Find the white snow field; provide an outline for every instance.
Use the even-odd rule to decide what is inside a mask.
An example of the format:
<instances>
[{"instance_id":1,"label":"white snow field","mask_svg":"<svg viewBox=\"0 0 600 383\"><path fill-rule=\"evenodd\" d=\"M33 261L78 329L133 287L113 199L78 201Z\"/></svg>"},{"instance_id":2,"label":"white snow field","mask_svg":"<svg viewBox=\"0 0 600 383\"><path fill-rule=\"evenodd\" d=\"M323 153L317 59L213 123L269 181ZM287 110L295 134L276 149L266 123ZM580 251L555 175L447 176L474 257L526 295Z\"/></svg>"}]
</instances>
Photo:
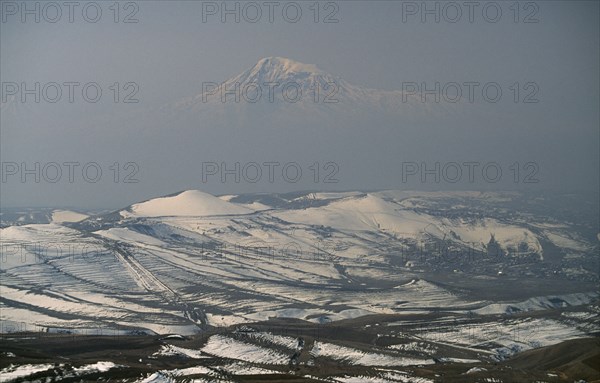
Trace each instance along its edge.
<instances>
[{"instance_id":1,"label":"white snow field","mask_svg":"<svg viewBox=\"0 0 600 383\"><path fill-rule=\"evenodd\" d=\"M288 356L266 348L236 340L225 336L217 335L212 335L202 350L202 352L223 358L236 359L247 362L278 365L286 364L290 361Z\"/></svg>"},{"instance_id":2,"label":"white snow field","mask_svg":"<svg viewBox=\"0 0 600 383\"><path fill-rule=\"evenodd\" d=\"M62 369L65 365L56 363L57 364L27 364L16 366L12 364L5 368L0 370L0 382L5 383L21 379L26 379L31 375L53 369ZM106 372L112 369L122 367L112 362L101 361L94 363L85 365L78 367L74 367L67 372L63 373L61 379L78 377L87 374L99 372Z\"/></svg>"},{"instance_id":3,"label":"white snow field","mask_svg":"<svg viewBox=\"0 0 600 383\"><path fill-rule=\"evenodd\" d=\"M54 367L54 364L41 364L37 365L30 365L10 366L0 370L0 383L9 382L16 379L26 377L35 373L48 370Z\"/></svg>"},{"instance_id":4,"label":"white snow field","mask_svg":"<svg viewBox=\"0 0 600 383\"><path fill-rule=\"evenodd\" d=\"M196 190L191 190L169 197L159 198L133 205L131 209L134 215L139 216L151 217L170 216L201 216L224 215L234 215L245 214L253 212L251 209L229 203L209 194Z\"/></svg>"},{"instance_id":5,"label":"white snow field","mask_svg":"<svg viewBox=\"0 0 600 383\"><path fill-rule=\"evenodd\" d=\"M56 210L52 212L52 222L57 224L68 222L79 222L89 217L87 215L72 211L66 210Z\"/></svg>"},{"instance_id":6,"label":"white snow field","mask_svg":"<svg viewBox=\"0 0 600 383\"><path fill-rule=\"evenodd\" d=\"M431 359L421 359L368 352L329 343L315 342L310 352L314 357L325 356L343 362L354 365L371 366L400 366L421 365L432 364L435 362Z\"/></svg>"},{"instance_id":7,"label":"white snow field","mask_svg":"<svg viewBox=\"0 0 600 383\"><path fill-rule=\"evenodd\" d=\"M554 227L544 219L504 219L505 208L496 208L494 204L510 201L514 194L468 192L428 193L389 191L366 193L359 192L309 193L284 200L279 196L260 196L253 198L230 195L219 198L197 190L190 190L175 195L147 200L114 213L72 222L11 226L0 229L2 252L0 259L2 297L0 317L3 332L66 329L71 332L109 334L143 331L165 334L194 334L206 327L222 327L278 318L296 318L319 324L378 314L407 314L422 315L441 310L482 316L505 313L512 310L526 311L547 309L559 302L564 307L587 304L598 295L593 293L538 296L517 302L500 302L474 298L441 284L429 281L419 256L442 243L447 247L484 251L492 233L505 257L543 259L542 242L552 239L556 246L561 243L546 232ZM494 216L455 213L470 204L486 211L500 211ZM569 254L593 247L593 243L577 246L565 241ZM415 248L425 249L414 259L404 259ZM513 256L506 250L520 246L527 250ZM561 224L561 232L569 231L568 224ZM572 238L585 243L583 237L572 234ZM476 276L484 282L489 276Z\"/></svg>"}]
</instances>

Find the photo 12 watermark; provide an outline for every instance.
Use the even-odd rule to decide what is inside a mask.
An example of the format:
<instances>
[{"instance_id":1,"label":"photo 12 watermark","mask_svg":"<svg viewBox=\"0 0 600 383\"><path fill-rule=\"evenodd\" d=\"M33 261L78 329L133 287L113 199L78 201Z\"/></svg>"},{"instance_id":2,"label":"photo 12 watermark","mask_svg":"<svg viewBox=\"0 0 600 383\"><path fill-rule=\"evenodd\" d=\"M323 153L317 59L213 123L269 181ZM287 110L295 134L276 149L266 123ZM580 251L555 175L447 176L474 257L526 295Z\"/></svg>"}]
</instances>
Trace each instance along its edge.
<instances>
[{"instance_id":1,"label":"photo 12 watermark","mask_svg":"<svg viewBox=\"0 0 600 383\"><path fill-rule=\"evenodd\" d=\"M318 79L314 81L258 82L252 82L246 83L236 82L230 83L202 82L202 102L205 103L217 101L223 103L237 103L244 102L253 104L261 101L271 103L280 101L293 104L303 101L307 101L315 103L338 103L339 85L334 81L322 79Z\"/></svg>"},{"instance_id":2,"label":"photo 12 watermark","mask_svg":"<svg viewBox=\"0 0 600 383\"><path fill-rule=\"evenodd\" d=\"M34 183L38 184L43 183L54 184L58 183L69 184L81 183L94 184L104 181L110 181L114 183L132 184L139 183L140 166L135 162L124 162L126 163L115 162L108 164L104 164L94 161L83 162L77 161L53 161L43 162L37 161L33 162L21 161L3 161L0 166L1 170L1 181L3 184L18 183Z\"/></svg>"},{"instance_id":3,"label":"photo 12 watermark","mask_svg":"<svg viewBox=\"0 0 600 383\"><path fill-rule=\"evenodd\" d=\"M60 23L68 23L72 24L78 22L95 24L105 21L113 23L121 23L126 24L135 23L139 23L139 19L140 7L138 2L130 1L87 1L83 2L77 1L3 1L0 1L0 19L2 23L34 23L38 24L45 23L51 24Z\"/></svg>"},{"instance_id":4,"label":"photo 12 watermark","mask_svg":"<svg viewBox=\"0 0 600 383\"><path fill-rule=\"evenodd\" d=\"M536 184L540 182L539 176L540 168L539 164L533 161L525 162L515 162L505 165L495 161L484 162L476 161L471 161L427 162L423 161L419 162L411 161L401 163L401 179L402 183L414 182L439 184L444 183L454 184L457 183L469 183L471 184L480 182L494 184L499 182L507 178L516 184Z\"/></svg>"},{"instance_id":5,"label":"photo 12 watermark","mask_svg":"<svg viewBox=\"0 0 600 383\"><path fill-rule=\"evenodd\" d=\"M455 24L459 23L470 24L481 23L494 24L505 21L515 24L535 24L540 23L540 6L538 2L528 1L434 1L401 1L401 23L436 23Z\"/></svg>"},{"instance_id":6,"label":"photo 12 watermark","mask_svg":"<svg viewBox=\"0 0 600 383\"><path fill-rule=\"evenodd\" d=\"M258 239L250 240L245 242L231 243L217 242L219 243L208 243L200 245L201 261L229 259L235 261L240 261L246 263L270 263L287 260L294 261L318 261L325 262L332 261L335 257L340 245L334 241L325 240L305 241L299 241L291 238L286 241L265 241Z\"/></svg>"},{"instance_id":7,"label":"photo 12 watermark","mask_svg":"<svg viewBox=\"0 0 600 383\"><path fill-rule=\"evenodd\" d=\"M315 184L334 184L339 182L338 175L340 171L339 165L335 161L315 162L308 164L304 164L294 161L287 162L271 161L257 162L253 161L247 162L220 162L210 161L201 163L202 179L202 183L217 182L224 183L234 183L238 184L242 182L253 184L264 182L272 184L278 182L283 182L293 184L303 181L311 182Z\"/></svg>"},{"instance_id":8,"label":"photo 12 watermark","mask_svg":"<svg viewBox=\"0 0 600 383\"><path fill-rule=\"evenodd\" d=\"M302 1L298 2L290 1L218 1L201 1L202 13L202 23L209 23L213 22L222 23L247 23L251 24L262 23L282 23L295 24L305 20L312 23L334 24L340 22L340 6L338 2L334 1Z\"/></svg>"},{"instance_id":9,"label":"photo 12 watermark","mask_svg":"<svg viewBox=\"0 0 600 383\"><path fill-rule=\"evenodd\" d=\"M0 243L0 269L4 269L8 265L13 268L17 264L40 264L49 262L62 260L69 263L80 262L88 264L106 263L117 262L113 250L101 244L95 243L75 243L47 242L41 241L8 243L4 241Z\"/></svg>"},{"instance_id":10,"label":"photo 12 watermark","mask_svg":"<svg viewBox=\"0 0 600 383\"><path fill-rule=\"evenodd\" d=\"M138 95L140 88L137 82L116 82L105 84L101 84L94 81L89 82L69 81L55 82L57 81L43 82L23 82L7 81L0 84L1 96L2 103L6 103L10 101L21 103L46 103L50 104L65 103L83 103L92 104L97 103L103 100L109 100L116 104L122 103L127 104L140 102Z\"/></svg>"},{"instance_id":11,"label":"photo 12 watermark","mask_svg":"<svg viewBox=\"0 0 600 383\"><path fill-rule=\"evenodd\" d=\"M402 83L402 102L405 103L415 101L419 101L423 103L454 103L465 102L471 104L481 102L492 104L498 103L504 100L508 100L516 104L536 104L540 102L540 87L536 82L532 81L497 82L493 81L484 82L478 81L471 81L455 82L457 81L443 82L439 81L427 82L406 81Z\"/></svg>"}]
</instances>

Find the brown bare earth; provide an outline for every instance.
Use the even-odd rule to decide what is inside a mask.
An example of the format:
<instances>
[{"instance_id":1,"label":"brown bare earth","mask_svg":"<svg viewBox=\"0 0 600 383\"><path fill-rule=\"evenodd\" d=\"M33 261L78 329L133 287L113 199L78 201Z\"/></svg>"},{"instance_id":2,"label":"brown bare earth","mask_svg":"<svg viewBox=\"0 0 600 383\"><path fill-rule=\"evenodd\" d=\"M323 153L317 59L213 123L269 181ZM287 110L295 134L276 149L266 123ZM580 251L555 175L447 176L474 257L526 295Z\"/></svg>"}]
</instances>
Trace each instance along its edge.
<instances>
[{"instance_id":1,"label":"brown bare earth","mask_svg":"<svg viewBox=\"0 0 600 383\"><path fill-rule=\"evenodd\" d=\"M312 382L319 378L353 376L372 377L379 376L384 371L395 371L414 378L421 377L436 382L483 382L485 378L494 378L504 382L571 382L581 380L589 382L600 382L600 337L569 340L552 346L525 351L503 361L493 361L470 349L461 349L440 343L428 342L441 355L467 359L479 359L479 362L462 363L446 362L436 359L434 364L418 366L397 366L375 367L358 366L321 356L316 358L309 353L315 341L332 343L361 350L381 353L391 343L403 342L384 333L390 328L383 325L399 320L399 316L388 315L367 317L335 323L320 325L298 320L275 320L254 324L243 328L213 329L199 335L182 339L165 339L159 336L142 335L122 336L89 336L65 334L32 333L4 334L1 339L0 351L1 355L0 368L5 369L11 365L55 363L56 368L12 381L14 382L50 379L63 382L80 381L138 381L158 371L197 366L204 366L213 369L219 378L243 382ZM301 337L305 344L298 357L299 365L256 365L278 373L257 375L229 375L219 368L237 361L224 358L208 356L202 359L191 359L180 356L152 356L162 345L170 344L198 351L212 335L219 334L283 352L281 348L260 340L253 341L244 332L248 329L291 337ZM100 361L111 361L123 367L76 377L60 377L70 368L94 363ZM203 374L173 378L177 381L189 381L193 378L209 378ZM466 372L476 367L481 370L476 371Z\"/></svg>"}]
</instances>

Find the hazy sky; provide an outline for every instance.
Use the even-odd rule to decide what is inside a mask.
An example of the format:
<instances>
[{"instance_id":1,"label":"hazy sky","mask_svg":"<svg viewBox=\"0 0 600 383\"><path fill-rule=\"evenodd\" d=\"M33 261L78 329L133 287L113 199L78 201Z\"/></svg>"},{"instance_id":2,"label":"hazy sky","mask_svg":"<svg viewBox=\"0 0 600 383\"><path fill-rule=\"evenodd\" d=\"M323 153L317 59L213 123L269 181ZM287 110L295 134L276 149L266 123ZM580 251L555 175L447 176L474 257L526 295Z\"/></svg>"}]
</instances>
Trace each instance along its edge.
<instances>
[{"instance_id":1,"label":"hazy sky","mask_svg":"<svg viewBox=\"0 0 600 383\"><path fill-rule=\"evenodd\" d=\"M0 73L3 96L0 156L2 161L1 206L30 206L117 207L155 196L195 187L215 194L323 189L375 189L379 188L442 189L518 189L532 185L486 182L470 184L404 182L399 174L388 171L405 163L498 162L506 178L514 177L513 160L536 163L537 189L598 191L599 158L599 2L593 1L475 2L472 11L462 3L430 2L407 2L397 1L277 2L271 24L267 2L237 2L239 23L234 22L235 14L220 15L223 6L236 10L236 2L160 1L119 2L118 23L114 2L78 2L69 21L69 8L62 3L2 1L2 19L0 25ZM403 140L401 133L368 133L378 127L365 125L363 134L356 127L323 133L323 140L332 140L330 145L310 144L295 132L280 131L262 139L252 135L253 126L239 136L245 141L232 144L226 131L186 135L180 127L146 128L148 116L166 105L202 92L202 82L221 82L255 65L261 57L280 56L315 65L359 87L401 91L404 83L500 83L504 101L492 105L481 100L459 109L460 118L454 118L443 134L424 133L406 148L409 158L393 148ZM204 163L297 162L310 177L313 159L325 173L324 162L335 162L339 167L337 184L274 182L204 182L197 169ZM66 86L61 84L62 98L54 104L42 98L37 104L32 93L22 102L22 88L11 98L14 83L34 90L36 82L54 98L52 83L78 82L73 103L67 102ZM96 82L102 90L101 102L89 103L81 97L81 86ZM81 178L81 166L96 162L104 173L97 183ZM36 162L49 173L38 184L31 174L21 181L23 163L35 172ZM64 162L79 162L71 183ZM515 82L519 84L519 103L512 102ZM61 165L62 176L54 178L53 162ZM320 135L318 125L306 129L313 138ZM133 94L138 103L122 103L123 97ZM132 172L137 183L123 183L123 178ZM537 103L521 102L532 91ZM118 103L113 102L115 82L120 90ZM519 181L534 168L523 168L518 175ZM257 18L256 4L263 14L254 24L250 19ZM297 22L292 22L298 8L303 11ZM165 139L172 128L173 137Z\"/></svg>"}]
</instances>

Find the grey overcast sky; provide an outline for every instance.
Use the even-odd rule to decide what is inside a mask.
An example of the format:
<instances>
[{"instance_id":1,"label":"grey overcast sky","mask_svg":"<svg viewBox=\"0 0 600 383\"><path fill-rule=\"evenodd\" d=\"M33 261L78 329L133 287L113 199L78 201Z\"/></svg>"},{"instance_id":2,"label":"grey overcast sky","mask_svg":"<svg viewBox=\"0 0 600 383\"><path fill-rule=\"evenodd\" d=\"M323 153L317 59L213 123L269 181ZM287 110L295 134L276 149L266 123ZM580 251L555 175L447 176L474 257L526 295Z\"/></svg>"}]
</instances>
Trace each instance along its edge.
<instances>
[{"instance_id":1,"label":"grey overcast sky","mask_svg":"<svg viewBox=\"0 0 600 383\"><path fill-rule=\"evenodd\" d=\"M80 208L114 208L152 197L192 188L218 194L325 189L527 189L598 192L599 164L599 2L590 1L474 2L472 18L463 2L345 1L325 2L278 2L270 23L267 2L255 1L263 15L254 23L247 20L258 16L248 2L152 1L78 3L69 22L69 8L63 3L3 1L0 29L0 75L2 83L1 157L3 174L1 206L70 206ZM372 115L371 124L320 129L313 121L304 133L295 124L293 129L268 130L253 120L244 131L191 131L181 124L154 126L155 115L179 100L202 93L202 82L222 82L254 66L262 57L279 56L314 65L358 87L400 91L405 83L498 83L504 92L502 101L492 105L484 100L460 103L446 127L443 118L436 119L436 126L403 134L392 132L393 118L378 125L378 115ZM311 163L336 162L338 183L270 181L248 182L202 182L201 163L246 164L253 161L297 162L312 178ZM450 162L496 162L503 168L504 183L404 182L399 170L404 162L434 164L441 160L441 166ZM64 93L59 102L33 101L34 96L15 93L10 84L34 88L36 83L98 83L103 91L100 103L85 102L77 90L72 104ZM71 183L64 162L98 163L103 172L101 181L94 183L82 178L78 168ZM51 172L52 163L60 163L63 173L55 183L42 176L39 183L30 175L21 180L23 166L35 169L36 163ZM230 13L222 21L221 8L239 9L239 24ZM534 170L538 184L523 185L523 176ZM514 175L513 162L519 161L519 182L508 182ZM514 83L519 83L519 103L512 102ZM133 172L138 183L123 183L123 176ZM132 91L139 103L120 102ZM120 103L113 103L114 83L118 83ZM521 102L532 91L538 103ZM291 23L298 8L303 11L297 22ZM523 167L531 161L537 169ZM127 17L138 22L126 24ZM111 167L117 162L119 174ZM301 132L313 138L304 140ZM133 82L137 88L123 86Z\"/></svg>"}]
</instances>

